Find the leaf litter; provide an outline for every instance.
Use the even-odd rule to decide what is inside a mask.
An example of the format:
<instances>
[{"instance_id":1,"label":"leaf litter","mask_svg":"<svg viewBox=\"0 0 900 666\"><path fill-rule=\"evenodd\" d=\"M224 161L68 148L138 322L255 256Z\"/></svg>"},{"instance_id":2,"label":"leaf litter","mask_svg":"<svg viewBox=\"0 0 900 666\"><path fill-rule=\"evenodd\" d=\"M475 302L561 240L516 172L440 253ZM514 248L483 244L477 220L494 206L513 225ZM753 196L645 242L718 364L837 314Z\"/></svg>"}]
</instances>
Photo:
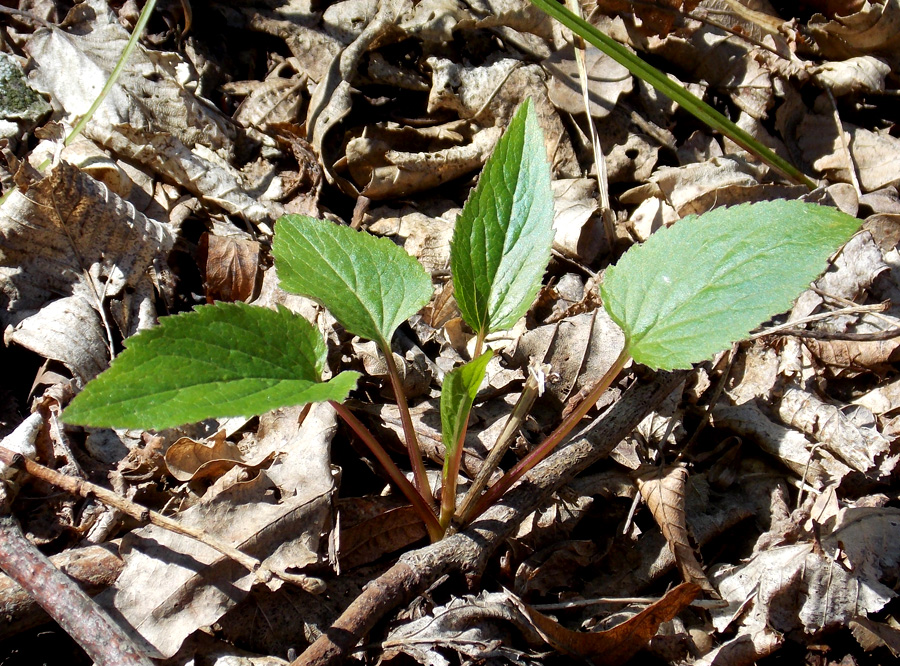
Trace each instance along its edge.
<instances>
[{"instance_id":1,"label":"leaf litter","mask_svg":"<svg viewBox=\"0 0 900 666\"><path fill-rule=\"evenodd\" d=\"M218 300L286 304L327 334L327 372L366 370L356 395L360 414L384 419L386 443L400 427L385 379L362 346L311 301L279 292L271 262L271 225L283 211L349 221L403 244L440 287L425 316L416 315L393 339L395 356L417 398L412 413L425 453L439 465L443 456L436 388L471 352L471 332L454 316L448 244L457 210L517 105L531 97L546 138L556 201L554 259L533 309L498 341L466 435L461 484L475 477L525 382L529 361L550 364L546 390L518 429L508 458L522 455L616 355L617 333L609 331L596 297L596 274L615 261L612 251L693 214L727 204L800 196L804 193L589 49L587 80L613 201L616 238L604 238L590 141L568 34L526 2L372 2L306 3L211 3L195 10L191 30L167 7L85 133L93 149L64 148L49 130L38 154L35 127L49 118L44 104L2 113L0 129L8 141L0 237L5 355L17 363L2 389L12 409L2 418L5 433L23 422L33 392L36 412L21 432L45 463L89 478L244 549L273 567L324 581L324 595L257 578L207 546L153 526L138 529L119 515L98 534L114 538L126 565L97 597L149 652L172 663L288 663L327 628L360 590L404 551L414 556L424 533L392 496L323 407L159 432L113 432L119 463L98 449L101 433L59 427L59 390L71 377L76 388L105 368L131 335L197 303ZM818 1L819 13L777 15L754 5L709 0L634 8L624 3L591 3L593 21L637 52L654 54L709 99L729 99L740 125L823 180L821 199L868 220L866 228L834 258L833 268L774 323L792 327L737 346L728 360L702 365L688 382L681 407L664 411L658 437L636 437L544 502L491 559L491 577L468 571L475 595L450 578L393 615L393 624L370 632L364 652L389 662L404 653L421 663L492 660L496 663L545 663L553 652L623 662L642 648L669 663L752 663L791 645L795 651L826 645L830 660L896 653L897 506L896 339L864 340L897 327L897 140L889 94L896 94L896 1L854 3L840 16ZM55 120L68 125L91 104L127 39L128 11L90 0L53 28L8 15L11 55ZM69 553L90 533L91 502L39 503L47 488L17 477L26 487L12 507L30 535L55 534L43 547ZM698 582L719 605L692 605L680 581ZM628 625L657 599L667 610L639 631ZM885 311L836 313L805 324L795 322L857 304L881 302ZM563 605L553 620L528 609L539 604ZM627 378L597 408L624 399ZM645 471L650 463L670 465L663 480ZM627 516L638 485L646 506ZM627 597L653 598L624 614ZM53 164L43 176L32 169L48 154ZM859 648L842 647L841 634L853 634ZM232 47L250 42L253 58Z\"/></svg>"}]
</instances>

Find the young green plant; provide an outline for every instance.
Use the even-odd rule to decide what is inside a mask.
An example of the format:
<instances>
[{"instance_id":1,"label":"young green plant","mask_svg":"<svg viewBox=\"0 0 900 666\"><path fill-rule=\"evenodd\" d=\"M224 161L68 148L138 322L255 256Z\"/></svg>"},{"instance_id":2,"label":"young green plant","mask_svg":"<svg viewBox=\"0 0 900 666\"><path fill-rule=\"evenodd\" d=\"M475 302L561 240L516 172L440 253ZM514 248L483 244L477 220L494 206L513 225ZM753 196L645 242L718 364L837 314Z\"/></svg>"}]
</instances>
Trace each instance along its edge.
<instances>
[{"instance_id":1,"label":"young green plant","mask_svg":"<svg viewBox=\"0 0 900 666\"><path fill-rule=\"evenodd\" d=\"M451 524L471 521L563 440L631 358L655 368L689 367L743 337L754 325L785 309L793 297L820 271L827 256L855 231L858 221L833 209L797 202L777 202L740 206L681 221L628 252L607 274L602 290L604 306L625 331L626 347L600 383L543 443L479 497L467 498L465 515L456 515L456 486L469 415L493 352L483 350L487 334L512 326L531 306L548 263L553 236L550 174L543 139L529 101L518 110L484 169L457 222L450 251L454 288L462 315L476 335L475 358L445 376L440 408L445 451L440 508L438 514L390 344L395 329L428 302L432 292L431 279L418 262L392 241L305 216L284 216L276 225L273 252L282 287L322 302L348 332L375 341L385 358L401 415L415 486L411 484L369 430L342 403L356 385L359 374L345 371L323 382L326 351L321 335L304 319L283 308L272 310L240 304L214 304L161 320L160 325L126 341L126 349L76 397L62 415L66 422L80 425L160 429L213 417L251 415L290 405L327 400L367 446L423 520L433 541L440 538Z\"/></svg>"}]
</instances>

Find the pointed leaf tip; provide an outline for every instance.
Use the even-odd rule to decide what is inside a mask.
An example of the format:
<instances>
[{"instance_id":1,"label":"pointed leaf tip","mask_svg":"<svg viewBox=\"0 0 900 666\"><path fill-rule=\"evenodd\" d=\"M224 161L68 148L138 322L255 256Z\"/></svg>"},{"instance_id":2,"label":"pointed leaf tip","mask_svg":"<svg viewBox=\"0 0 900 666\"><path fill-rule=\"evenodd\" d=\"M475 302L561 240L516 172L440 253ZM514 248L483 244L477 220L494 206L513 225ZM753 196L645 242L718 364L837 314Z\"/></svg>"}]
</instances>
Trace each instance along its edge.
<instances>
[{"instance_id":1,"label":"pointed leaf tip","mask_svg":"<svg viewBox=\"0 0 900 666\"><path fill-rule=\"evenodd\" d=\"M485 165L478 183L470 195L457 221L451 245L451 265L455 294L463 319L479 334L510 328L525 313L534 301L549 259L553 237L553 197L550 185L550 172L543 136L530 98L519 109Z\"/></svg>"},{"instance_id":2,"label":"pointed leaf tip","mask_svg":"<svg viewBox=\"0 0 900 666\"><path fill-rule=\"evenodd\" d=\"M457 446L459 438L468 420L469 413L473 404L479 388L484 379L487 366L494 352L489 348L485 353L462 366L456 368L446 375L443 383L440 402L443 442L449 458Z\"/></svg>"},{"instance_id":3,"label":"pointed leaf tip","mask_svg":"<svg viewBox=\"0 0 900 666\"><path fill-rule=\"evenodd\" d=\"M342 401L355 386L359 373L345 372L325 383L319 382L327 351L321 335L303 318L282 307L272 310L240 303L217 303L196 308L193 312L161 318L159 326L144 331L126 340L126 349L114 360L109 369L90 382L63 412L62 418L66 423L99 427L161 429L217 417L250 416L286 406L326 400Z\"/></svg>"},{"instance_id":4,"label":"pointed leaf tip","mask_svg":"<svg viewBox=\"0 0 900 666\"><path fill-rule=\"evenodd\" d=\"M600 291L605 309L626 334L626 346L634 360L655 369L687 368L727 348L731 343L745 337L754 327L788 308L799 293L824 270L827 258L854 234L861 222L836 209L809 203L782 200L739 205L685 218L653 234L646 242L629 250L616 265L607 269Z\"/></svg>"}]
</instances>

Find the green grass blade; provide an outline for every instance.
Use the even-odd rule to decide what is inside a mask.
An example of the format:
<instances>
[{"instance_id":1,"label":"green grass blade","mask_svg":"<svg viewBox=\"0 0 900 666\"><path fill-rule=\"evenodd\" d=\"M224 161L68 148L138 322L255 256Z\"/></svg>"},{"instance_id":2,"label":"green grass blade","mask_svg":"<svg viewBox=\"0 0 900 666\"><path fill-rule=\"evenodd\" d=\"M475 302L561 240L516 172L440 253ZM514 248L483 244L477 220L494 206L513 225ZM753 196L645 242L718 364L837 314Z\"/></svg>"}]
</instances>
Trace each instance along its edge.
<instances>
[{"instance_id":1,"label":"green grass blade","mask_svg":"<svg viewBox=\"0 0 900 666\"><path fill-rule=\"evenodd\" d=\"M639 57L592 25L553 0L530 0L533 4L624 66L633 74L666 95L711 128L720 132L789 178L814 190L816 184L798 169L765 146L722 114L670 79L662 72L648 64Z\"/></svg>"}]
</instances>

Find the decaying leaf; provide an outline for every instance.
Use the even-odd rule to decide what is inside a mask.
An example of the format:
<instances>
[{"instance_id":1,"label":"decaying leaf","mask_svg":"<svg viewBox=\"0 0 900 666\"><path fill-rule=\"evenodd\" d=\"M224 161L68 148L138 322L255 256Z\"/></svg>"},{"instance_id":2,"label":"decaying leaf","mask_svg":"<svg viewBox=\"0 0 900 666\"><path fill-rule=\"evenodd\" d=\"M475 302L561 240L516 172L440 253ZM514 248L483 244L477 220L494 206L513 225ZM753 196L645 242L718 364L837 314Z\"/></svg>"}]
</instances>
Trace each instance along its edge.
<instances>
[{"instance_id":1,"label":"decaying leaf","mask_svg":"<svg viewBox=\"0 0 900 666\"><path fill-rule=\"evenodd\" d=\"M779 404L779 414L784 422L811 436L830 452L856 470L865 473L869 472L890 449L890 441L872 428L861 428L855 425L835 406L824 402L813 394L796 388L791 388L786 391Z\"/></svg>"},{"instance_id":2,"label":"decaying leaf","mask_svg":"<svg viewBox=\"0 0 900 666\"><path fill-rule=\"evenodd\" d=\"M800 629L815 634L829 627L844 626L852 620L879 611L896 593L882 581L892 581L900 566L900 514L895 508L844 509L834 530L822 540L820 547L810 541L773 548L759 553L745 565L718 567L711 575L724 599L729 602L729 607L712 611L716 628L721 631L737 618L735 612L742 607L741 634L759 630L766 626L783 633Z\"/></svg>"},{"instance_id":3,"label":"decaying leaf","mask_svg":"<svg viewBox=\"0 0 900 666\"><path fill-rule=\"evenodd\" d=\"M179 520L225 540L277 570L300 569L316 562L320 537L328 521L334 483L329 464L330 441L335 429L335 413L326 405L316 405L299 428L294 421L294 433L287 448L281 450L279 459L267 470L246 481L240 468L235 468L209 489L200 503L179 515ZM172 656L184 639L199 628L210 625L247 595L255 576L209 547L191 539L151 526L130 533L122 548L127 565L113 587L98 599L135 629L161 655Z\"/></svg>"},{"instance_id":4,"label":"decaying leaf","mask_svg":"<svg viewBox=\"0 0 900 666\"><path fill-rule=\"evenodd\" d=\"M685 505L684 496L688 475L687 469L681 466L675 466L665 470L650 470L638 476L636 481L642 497L660 528L675 557L678 567L686 583L691 583L713 597L718 597L717 593L710 583L702 567L690 542L685 515Z\"/></svg>"},{"instance_id":5,"label":"decaying leaf","mask_svg":"<svg viewBox=\"0 0 900 666\"><path fill-rule=\"evenodd\" d=\"M755 403L748 403L732 407L717 405L713 412L713 417L717 426L725 427L758 443L764 451L776 457L798 477L815 488L820 488L831 483L839 483L842 478L850 472L850 468L836 459L827 451L820 447L812 452L812 445L803 434L795 430L778 425L766 416Z\"/></svg>"},{"instance_id":6,"label":"decaying leaf","mask_svg":"<svg viewBox=\"0 0 900 666\"><path fill-rule=\"evenodd\" d=\"M670 591L661 599L626 621L608 630L596 632L577 632L565 628L551 618L540 613L512 596L510 600L533 624L535 628L547 643L564 654L582 658L589 658L592 663L602 666L616 666L625 663L639 651L656 633L661 623L669 621L690 604L701 590L694 583L683 583Z\"/></svg>"},{"instance_id":7,"label":"decaying leaf","mask_svg":"<svg viewBox=\"0 0 900 666\"><path fill-rule=\"evenodd\" d=\"M254 222L265 223L277 216L278 211L267 208L248 193L239 172L227 162L233 157L235 133L230 120L206 101L197 97L180 83L178 69L185 66L179 55L146 50L139 45L105 104L100 107L84 131L86 135L120 156L146 166L208 201ZM86 112L105 82L130 36L107 4L99 0L88 0L73 10L67 31L56 27L38 29L28 42L29 52L39 65L34 82L62 105L72 118Z\"/></svg>"},{"instance_id":8,"label":"decaying leaf","mask_svg":"<svg viewBox=\"0 0 900 666\"><path fill-rule=\"evenodd\" d=\"M386 555L397 551L425 538L427 534L424 524L409 505L399 503L396 499L385 497L345 498L337 502L338 522L340 530L337 554L341 569L345 571L374 561Z\"/></svg>"},{"instance_id":9,"label":"decaying leaf","mask_svg":"<svg viewBox=\"0 0 900 666\"><path fill-rule=\"evenodd\" d=\"M143 295L152 314L151 295L137 290L142 283L151 284L148 272L155 261L164 259L175 241L169 226L150 220L99 183L63 161L24 192L15 191L0 211L0 287L8 303L0 316L7 330L6 341L23 344L42 356L64 362L82 382L88 380L104 368L110 358L110 325L103 314L110 299L129 300ZM153 314L146 320L124 321L120 334L129 335L152 323Z\"/></svg>"},{"instance_id":10,"label":"decaying leaf","mask_svg":"<svg viewBox=\"0 0 900 666\"><path fill-rule=\"evenodd\" d=\"M594 47L588 47L585 52L585 67L587 72L590 112L593 117L601 118L609 114L621 95L625 95L631 92L633 84L631 75L626 68ZM572 47L554 53L541 64L552 76L548 86L551 101L559 108L571 114L583 114L585 108Z\"/></svg>"},{"instance_id":11,"label":"decaying leaf","mask_svg":"<svg viewBox=\"0 0 900 666\"><path fill-rule=\"evenodd\" d=\"M202 236L198 249L200 260L204 268L207 291L207 302L218 300L229 302L250 300L255 293L259 274L259 256L260 246L257 241L234 235L221 236L208 234Z\"/></svg>"}]
</instances>

